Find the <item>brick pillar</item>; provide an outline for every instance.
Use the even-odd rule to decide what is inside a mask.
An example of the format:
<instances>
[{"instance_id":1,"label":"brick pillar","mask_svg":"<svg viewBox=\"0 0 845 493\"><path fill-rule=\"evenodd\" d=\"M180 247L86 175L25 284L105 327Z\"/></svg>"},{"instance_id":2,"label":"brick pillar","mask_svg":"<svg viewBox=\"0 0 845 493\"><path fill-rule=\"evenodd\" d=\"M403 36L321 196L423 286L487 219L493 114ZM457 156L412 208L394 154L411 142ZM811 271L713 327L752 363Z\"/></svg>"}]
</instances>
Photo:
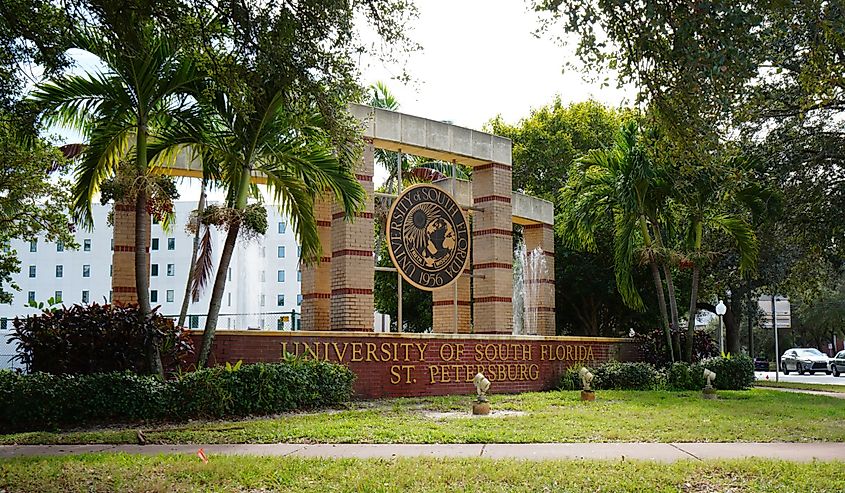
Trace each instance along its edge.
<instances>
[{"instance_id":1,"label":"brick pillar","mask_svg":"<svg viewBox=\"0 0 845 493\"><path fill-rule=\"evenodd\" d=\"M134 262L135 258L135 201L131 201L115 203L113 215L113 231L112 286L112 302L129 303L137 303L136 279ZM147 250L149 250L151 224L147 225L148 236L146 240ZM146 263L149 270L149 256ZM151 221L148 215L146 220Z\"/></svg>"},{"instance_id":2,"label":"brick pillar","mask_svg":"<svg viewBox=\"0 0 845 493\"><path fill-rule=\"evenodd\" d=\"M374 149L372 141L365 140L363 156L356 171L356 177L367 194L365 210L356 214L353 221L346 221L336 204L333 209L331 233L331 285L330 318L331 330L360 331L373 331L374 319L374 302L373 298L374 278L374 263L373 252L374 236L373 213L373 191Z\"/></svg>"},{"instance_id":3,"label":"brick pillar","mask_svg":"<svg viewBox=\"0 0 845 493\"><path fill-rule=\"evenodd\" d=\"M317 264L307 265L303 264L301 290L302 290L301 325L302 330L330 330L331 281L332 223L332 205L330 201L323 199L318 199L315 203L315 215L317 222L317 228L322 250L322 255Z\"/></svg>"},{"instance_id":4,"label":"brick pillar","mask_svg":"<svg viewBox=\"0 0 845 493\"><path fill-rule=\"evenodd\" d=\"M512 177L510 165L492 163L475 167L472 178L473 201L475 206L485 209L473 215L473 270L475 274L485 277L475 279L473 292L474 320L474 333L487 333L512 334L513 257L512 234L512 208L511 203Z\"/></svg>"},{"instance_id":5,"label":"brick pillar","mask_svg":"<svg viewBox=\"0 0 845 493\"><path fill-rule=\"evenodd\" d=\"M455 287L453 285L432 292L432 331L438 333L455 333L454 312L454 301ZM467 268L457 281L458 316L457 333L470 333L472 329L471 325L470 272Z\"/></svg>"},{"instance_id":6,"label":"brick pillar","mask_svg":"<svg viewBox=\"0 0 845 493\"><path fill-rule=\"evenodd\" d=\"M526 300L525 313L526 328L533 334L548 336L555 336L555 301L554 256L554 239L553 226L548 224L531 224L523 227L525 245L529 258L536 254L542 259L539 263L529 262L529 269L536 268L538 272L526 272L525 278L527 283L535 286L526 285L526 289L532 289L535 295L530 297Z\"/></svg>"}]
</instances>

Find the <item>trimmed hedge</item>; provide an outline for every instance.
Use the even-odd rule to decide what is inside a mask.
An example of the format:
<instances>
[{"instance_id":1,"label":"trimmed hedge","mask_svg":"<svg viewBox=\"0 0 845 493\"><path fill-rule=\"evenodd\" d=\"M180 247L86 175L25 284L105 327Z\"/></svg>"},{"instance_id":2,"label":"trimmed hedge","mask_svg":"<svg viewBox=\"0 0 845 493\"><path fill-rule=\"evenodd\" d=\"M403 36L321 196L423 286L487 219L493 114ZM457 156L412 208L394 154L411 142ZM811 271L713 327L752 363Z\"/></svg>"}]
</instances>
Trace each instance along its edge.
<instances>
[{"instance_id":1,"label":"trimmed hedge","mask_svg":"<svg viewBox=\"0 0 845 493\"><path fill-rule=\"evenodd\" d=\"M707 368L716 373L715 388L723 390L740 390L752 387L754 380L754 368L752 358L743 355L708 358L692 365L683 362L675 363L666 370L660 369L646 362L623 363L614 361L605 363L591 370L595 376L592 387L599 390L700 390L706 385L702 369ZM578 390L582 388L579 374L580 364L567 368L561 376L559 387L562 390Z\"/></svg>"},{"instance_id":2,"label":"trimmed hedge","mask_svg":"<svg viewBox=\"0 0 845 493\"><path fill-rule=\"evenodd\" d=\"M320 361L293 360L279 363L261 363L232 368L216 367L188 373L175 380L161 381L154 377L137 375L129 372L80 375L55 375L44 373L23 375L8 371L0 371L0 432L10 432L49 429L64 426L116 422L158 421L162 420L179 421L197 418L216 418L271 414L294 410L339 404L351 398L354 375L346 366Z\"/></svg>"}]
</instances>

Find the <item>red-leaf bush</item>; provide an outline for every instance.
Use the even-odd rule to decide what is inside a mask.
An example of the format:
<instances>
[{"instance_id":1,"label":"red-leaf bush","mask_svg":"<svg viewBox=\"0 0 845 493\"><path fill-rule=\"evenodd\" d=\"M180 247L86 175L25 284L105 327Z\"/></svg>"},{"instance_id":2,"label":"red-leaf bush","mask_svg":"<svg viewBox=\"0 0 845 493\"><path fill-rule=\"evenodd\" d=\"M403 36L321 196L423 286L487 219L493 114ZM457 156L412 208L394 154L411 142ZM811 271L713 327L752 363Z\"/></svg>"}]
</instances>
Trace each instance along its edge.
<instances>
[{"instance_id":1,"label":"red-leaf bush","mask_svg":"<svg viewBox=\"0 0 845 493\"><path fill-rule=\"evenodd\" d=\"M130 370L139 374L146 369L145 349L148 338L153 337L159 346L164 367L171 371L176 370L185 358L193 352L193 345L188 335L174 324L172 320L154 312L142 321L137 305L105 304L92 303L44 310L41 314L15 319L13 323L14 329L10 341L18 341L17 359L31 372L43 372L53 374L89 374Z\"/></svg>"}]
</instances>

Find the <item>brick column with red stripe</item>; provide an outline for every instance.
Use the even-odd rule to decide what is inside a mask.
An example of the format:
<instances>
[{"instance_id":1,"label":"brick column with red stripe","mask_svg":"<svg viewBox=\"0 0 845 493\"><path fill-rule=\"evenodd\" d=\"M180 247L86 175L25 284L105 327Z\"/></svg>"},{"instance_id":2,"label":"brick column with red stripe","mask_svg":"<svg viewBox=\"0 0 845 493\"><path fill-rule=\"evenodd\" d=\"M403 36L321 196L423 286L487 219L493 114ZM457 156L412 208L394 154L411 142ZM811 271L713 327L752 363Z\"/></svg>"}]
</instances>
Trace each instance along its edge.
<instances>
[{"instance_id":1,"label":"brick column with red stripe","mask_svg":"<svg viewBox=\"0 0 845 493\"><path fill-rule=\"evenodd\" d=\"M331 279L330 322L331 330L356 331L373 331L374 319L374 302L373 298L374 274L373 246L374 240L373 209L373 195L374 149L372 141L365 140L363 156L355 172L359 182L367 194L365 209L350 221L346 220L336 204L333 209L331 232Z\"/></svg>"},{"instance_id":2,"label":"brick column with red stripe","mask_svg":"<svg viewBox=\"0 0 845 493\"><path fill-rule=\"evenodd\" d=\"M541 272L525 275L527 282L535 282L540 285L536 291L539 296L533 296L526 300L524 321L536 327L526 327L529 333L546 336L555 336L555 328L554 241L553 226L549 224L535 224L523 226L525 246L529 255L538 254L543 256L544 261L540 263ZM529 277L534 281L528 281Z\"/></svg>"},{"instance_id":3,"label":"brick column with red stripe","mask_svg":"<svg viewBox=\"0 0 845 493\"><path fill-rule=\"evenodd\" d=\"M301 321L301 328L306 331L323 330L330 330L331 291L332 215L332 205L330 201L319 197L315 203L315 215L317 222L317 227L322 249L322 255L318 263L302 265L302 279L301 288L302 292Z\"/></svg>"},{"instance_id":4,"label":"brick column with red stripe","mask_svg":"<svg viewBox=\"0 0 845 493\"><path fill-rule=\"evenodd\" d=\"M127 303L138 303L136 286L135 265L135 204L134 200L115 203L113 217L113 235L112 274L112 302ZM149 232L152 226L148 224L147 230L148 234L145 242L148 252L150 243ZM149 270L149 256L146 266Z\"/></svg>"},{"instance_id":5,"label":"brick column with red stripe","mask_svg":"<svg viewBox=\"0 0 845 493\"><path fill-rule=\"evenodd\" d=\"M455 309L454 302L455 286L450 286L432 292L432 331L438 333L471 333L471 305L470 272L467 268L456 282L457 286L457 331L455 325Z\"/></svg>"},{"instance_id":6,"label":"brick column with red stripe","mask_svg":"<svg viewBox=\"0 0 845 493\"><path fill-rule=\"evenodd\" d=\"M475 206L484 210L473 215L473 233L472 256L474 274L484 277L474 279L473 292L474 333L512 334L513 251L512 240L512 208L511 201L512 179L511 166L498 163L490 163L474 167L472 178L473 201Z\"/></svg>"}]
</instances>

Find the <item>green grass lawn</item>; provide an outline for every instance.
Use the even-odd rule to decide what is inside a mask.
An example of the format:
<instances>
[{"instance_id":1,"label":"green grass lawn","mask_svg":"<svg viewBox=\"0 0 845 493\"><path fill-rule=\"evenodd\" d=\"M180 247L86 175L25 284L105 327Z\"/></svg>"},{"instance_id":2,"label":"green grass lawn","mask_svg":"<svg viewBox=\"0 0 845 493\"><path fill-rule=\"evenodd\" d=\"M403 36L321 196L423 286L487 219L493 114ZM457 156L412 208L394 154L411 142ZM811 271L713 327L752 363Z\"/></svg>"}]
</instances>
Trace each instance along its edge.
<instances>
[{"instance_id":1,"label":"green grass lawn","mask_svg":"<svg viewBox=\"0 0 845 493\"><path fill-rule=\"evenodd\" d=\"M818 391L840 393L845 393L845 385L821 384L794 382L777 382L773 381L757 380L754 385L758 387L768 387L787 388Z\"/></svg>"},{"instance_id":2,"label":"green grass lawn","mask_svg":"<svg viewBox=\"0 0 845 493\"><path fill-rule=\"evenodd\" d=\"M284 415L275 417L228 422L195 422L177 425L152 425L54 433L43 432L0 435L0 444L86 443L135 443L137 429L142 429L150 443L449 443L614 442L623 441L676 442L704 441L709 442L845 441L845 402L830 397L755 389L747 391L720 391L718 401L704 401L698 392L672 392L598 391L596 403L580 402L578 392L549 392L491 396L494 411L516 412L502 417L470 417L469 413L472 397L466 396L398 399L354 402L346 409Z\"/></svg>"},{"instance_id":3,"label":"green grass lawn","mask_svg":"<svg viewBox=\"0 0 845 493\"><path fill-rule=\"evenodd\" d=\"M0 461L0 492L187 492L202 491L225 492L330 492L355 491L376 492L469 491L498 492L547 491L564 492L627 491L650 492L775 492L790 491L813 492L845 492L845 464L838 462L795 463L754 459L727 461L684 461L670 464L624 461L550 461L544 462L480 459L443 459L343 460L286 458L213 456L207 465L192 456L167 455L154 457L117 454L94 454L56 458L24 458Z\"/></svg>"}]
</instances>

